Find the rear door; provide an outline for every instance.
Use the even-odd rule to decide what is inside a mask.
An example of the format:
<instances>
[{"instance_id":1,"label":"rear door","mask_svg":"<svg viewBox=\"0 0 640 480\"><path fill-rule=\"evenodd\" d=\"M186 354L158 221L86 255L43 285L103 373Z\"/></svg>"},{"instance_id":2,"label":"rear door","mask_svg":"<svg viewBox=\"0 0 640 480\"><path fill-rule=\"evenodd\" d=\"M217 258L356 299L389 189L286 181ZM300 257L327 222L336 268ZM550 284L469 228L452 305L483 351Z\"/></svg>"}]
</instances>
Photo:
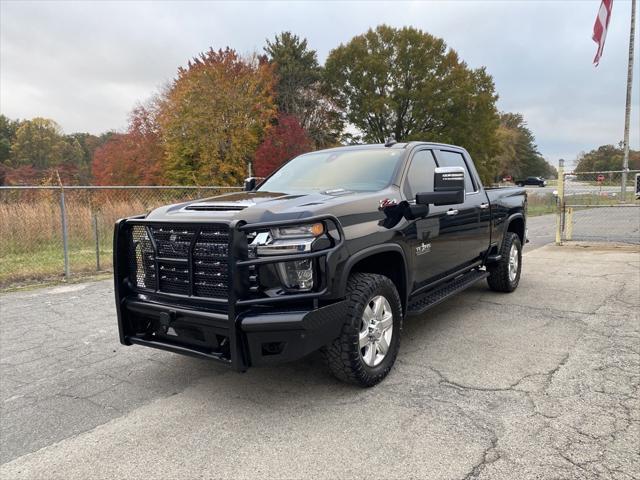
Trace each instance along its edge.
<instances>
[{"instance_id":1,"label":"rear door","mask_svg":"<svg viewBox=\"0 0 640 480\"><path fill-rule=\"evenodd\" d=\"M489 204L487 196L481 186L470 158L465 156L461 151L439 149L434 151L438 166L443 167L462 167L465 171L465 200L463 204L436 208L445 208L446 212L442 219L440 229L449 242L446 249L447 262L452 270L463 267L481 258L488 249L490 241L490 225Z\"/></svg>"}]
</instances>

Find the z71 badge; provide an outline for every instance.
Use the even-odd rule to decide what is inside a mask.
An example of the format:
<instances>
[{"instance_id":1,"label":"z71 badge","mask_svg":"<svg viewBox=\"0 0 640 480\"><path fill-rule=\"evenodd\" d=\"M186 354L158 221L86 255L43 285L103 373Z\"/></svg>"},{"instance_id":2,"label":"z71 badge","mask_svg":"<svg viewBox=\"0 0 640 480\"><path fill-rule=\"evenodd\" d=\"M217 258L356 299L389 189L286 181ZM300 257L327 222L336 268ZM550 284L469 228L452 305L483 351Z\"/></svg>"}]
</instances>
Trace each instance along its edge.
<instances>
[{"instance_id":1,"label":"z71 badge","mask_svg":"<svg viewBox=\"0 0 640 480\"><path fill-rule=\"evenodd\" d=\"M431 244L429 243L421 243L421 245L417 246L416 249L416 255L419 256L430 252L431 250Z\"/></svg>"}]
</instances>

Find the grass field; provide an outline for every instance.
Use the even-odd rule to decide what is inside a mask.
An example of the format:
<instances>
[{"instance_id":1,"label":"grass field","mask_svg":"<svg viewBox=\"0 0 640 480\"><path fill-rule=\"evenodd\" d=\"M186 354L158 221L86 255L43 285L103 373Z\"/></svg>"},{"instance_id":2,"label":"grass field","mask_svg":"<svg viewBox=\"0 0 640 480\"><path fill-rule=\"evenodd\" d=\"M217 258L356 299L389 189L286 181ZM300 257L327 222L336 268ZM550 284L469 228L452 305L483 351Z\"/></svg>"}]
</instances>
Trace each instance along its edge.
<instances>
[{"instance_id":1,"label":"grass field","mask_svg":"<svg viewBox=\"0 0 640 480\"><path fill-rule=\"evenodd\" d=\"M64 280L64 260L62 250L59 245L49 245L31 253L10 253L2 256L0 263L0 289L4 289L28 284L60 281ZM100 271L97 270L96 255L95 249L87 246L86 248L74 248L69 250L69 262L73 275L87 275L110 271L112 263L111 259L112 249L100 249Z\"/></svg>"},{"instance_id":2,"label":"grass field","mask_svg":"<svg viewBox=\"0 0 640 480\"><path fill-rule=\"evenodd\" d=\"M528 216L536 216L554 213L557 208L557 204L556 197L551 193L544 195L528 195Z\"/></svg>"},{"instance_id":3,"label":"grass field","mask_svg":"<svg viewBox=\"0 0 640 480\"><path fill-rule=\"evenodd\" d=\"M62 279L64 272L64 259L60 209L54 202L35 202L37 203L0 204L0 288L5 288L11 285ZM111 269L111 248L113 225L116 219L137 212L144 212L145 208L138 202L104 202L98 207L73 201L67 207L68 241L68 254L70 270L74 274L96 272L96 230L99 246L101 269ZM97 231L94 224L97 220Z\"/></svg>"}]
</instances>

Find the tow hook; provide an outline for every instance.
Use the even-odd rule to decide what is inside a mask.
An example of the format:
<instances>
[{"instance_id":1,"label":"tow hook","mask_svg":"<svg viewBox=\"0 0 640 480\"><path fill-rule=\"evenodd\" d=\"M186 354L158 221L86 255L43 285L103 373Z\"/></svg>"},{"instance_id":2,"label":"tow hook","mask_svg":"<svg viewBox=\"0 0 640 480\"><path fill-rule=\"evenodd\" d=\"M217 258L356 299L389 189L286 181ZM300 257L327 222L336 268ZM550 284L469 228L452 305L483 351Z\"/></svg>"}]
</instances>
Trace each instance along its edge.
<instances>
[{"instance_id":1,"label":"tow hook","mask_svg":"<svg viewBox=\"0 0 640 480\"><path fill-rule=\"evenodd\" d=\"M168 331L172 324L175 320L176 316L176 311L170 311L168 312L161 312L159 316L160 329L163 334L167 334Z\"/></svg>"}]
</instances>

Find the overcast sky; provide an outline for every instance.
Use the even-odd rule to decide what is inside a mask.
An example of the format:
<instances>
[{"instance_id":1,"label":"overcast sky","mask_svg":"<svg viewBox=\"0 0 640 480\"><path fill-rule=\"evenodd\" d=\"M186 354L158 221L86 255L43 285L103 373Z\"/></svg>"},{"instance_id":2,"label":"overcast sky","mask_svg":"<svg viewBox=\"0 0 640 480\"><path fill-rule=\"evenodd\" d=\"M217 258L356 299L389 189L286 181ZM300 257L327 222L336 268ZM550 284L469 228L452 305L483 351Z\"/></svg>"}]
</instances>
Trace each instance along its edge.
<instances>
[{"instance_id":1,"label":"overcast sky","mask_svg":"<svg viewBox=\"0 0 640 480\"><path fill-rule=\"evenodd\" d=\"M558 158L574 159L578 152L622 140L631 1L615 0L603 59L596 69L591 63L597 47L590 37L600 1L484 1L360 2L149 2L19 2L0 0L0 112L12 118L50 117L58 122L67 133L82 131L95 133L126 128L128 112L173 77L178 66L205 49L230 46L243 53L261 51L265 40L286 29L308 39L310 46L317 50L321 63L333 47L383 22L395 26L411 25L443 38L472 67L485 66L496 82L500 110L523 113L536 137L542 154L555 163ZM639 114L640 58L635 59L631 147L639 149Z\"/></svg>"}]
</instances>

